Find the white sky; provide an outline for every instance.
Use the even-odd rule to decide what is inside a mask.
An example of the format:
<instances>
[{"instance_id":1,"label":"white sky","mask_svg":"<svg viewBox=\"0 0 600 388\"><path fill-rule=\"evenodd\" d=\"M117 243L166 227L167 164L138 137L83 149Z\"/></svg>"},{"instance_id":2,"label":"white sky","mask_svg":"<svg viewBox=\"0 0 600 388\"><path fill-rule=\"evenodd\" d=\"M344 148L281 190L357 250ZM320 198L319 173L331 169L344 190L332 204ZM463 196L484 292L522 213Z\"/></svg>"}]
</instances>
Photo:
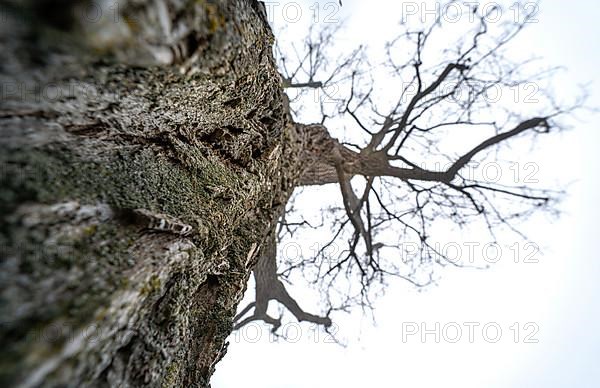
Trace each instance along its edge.
<instances>
[{"instance_id":1,"label":"white sky","mask_svg":"<svg viewBox=\"0 0 600 388\"><path fill-rule=\"evenodd\" d=\"M571 131L541 141L534 153L503 154L521 162L534 161L540 165L540 177L548 182L573 183L561 208L564 212L558 220L551 222L542 217L533 217L522 229L542 248L538 263L514 263L511 256L486 270L445 269L438 285L421 292L401 281L394 281L385 295L376 301L375 323L358 313L333 317L348 344L346 348L329 342L325 333L311 331L311 325L292 324L289 330L301 328L298 342L270 341L267 328L257 333L258 324L231 336L227 355L218 365L212 383L214 388L251 387L412 387L419 388L440 387L600 387L600 319L599 284L600 266L596 249L599 208L599 153L595 151L600 139L595 123L597 116L582 113ZM589 0L567 3L547 0L540 3L538 20L515 44L515 53L529 52L543 56L548 64L564 65L569 71L554 88L560 92L577 83L597 82L600 57L598 49L600 2ZM347 35L339 40L350 49L360 42L372 43L390 38L391 27L402 17L402 1L353 2L347 0L333 18L347 18ZM311 310L311 293L296 286L291 292L306 310ZM421 323L433 330L437 321L440 325L441 340L437 344L432 333L421 339ZM589 87L591 94L588 105L600 107L600 88L595 84ZM334 2L320 1L321 19L337 9ZM312 1L300 2L304 19L310 18ZM449 342L455 335L455 322L462 330L462 338L456 343ZM525 337L536 328L540 329L532 337L538 343L525 343ZM498 342L492 343L495 326L503 330ZM475 322L472 344L466 322ZM420 331L416 335L406 336L407 329L416 327ZM274 14L278 18L286 2L282 1ZM515 322L519 328L518 342L514 342ZM485 338L480 328L491 325ZM254 292L250 286L247 297L251 300ZM508 250L503 250L503 259L512 253ZM294 16L293 8L287 16Z\"/></svg>"}]
</instances>

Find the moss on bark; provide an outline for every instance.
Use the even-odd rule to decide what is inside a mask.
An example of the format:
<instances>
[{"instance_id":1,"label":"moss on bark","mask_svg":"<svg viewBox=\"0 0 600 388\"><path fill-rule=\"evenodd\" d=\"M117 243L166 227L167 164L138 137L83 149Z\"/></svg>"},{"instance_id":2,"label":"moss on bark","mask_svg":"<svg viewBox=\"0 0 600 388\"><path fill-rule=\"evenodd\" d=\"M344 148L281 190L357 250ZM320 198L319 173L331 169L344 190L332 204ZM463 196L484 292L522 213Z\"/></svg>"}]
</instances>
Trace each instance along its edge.
<instances>
[{"instance_id":1,"label":"moss on bark","mask_svg":"<svg viewBox=\"0 0 600 388\"><path fill-rule=\"evenodd\" d=\"M127 3L119 10L122 22L111 25L43 16L43 1L16 3L6 11L9 19L3 26L0 80L7 89L0 110L0 194L2 259L0 263L0 313L5 320L0 328L0 340L4 350L0 359L0 385L50 386L207 386L216 362L221 358L235 308L246 286L256 248L274 224L298 178L299 148L271 53L272 36L258 2L246 0L224 1L164 2L173 26L189 26L189 34L184 36L189 56L161 64L155 54L173 42L159 22L158 2ZM131 214L136 208L166 216L193 227L190 235L154 230ZM65 2L63 13L75 10L86 2Z\"/></svg>"}]
</instances>

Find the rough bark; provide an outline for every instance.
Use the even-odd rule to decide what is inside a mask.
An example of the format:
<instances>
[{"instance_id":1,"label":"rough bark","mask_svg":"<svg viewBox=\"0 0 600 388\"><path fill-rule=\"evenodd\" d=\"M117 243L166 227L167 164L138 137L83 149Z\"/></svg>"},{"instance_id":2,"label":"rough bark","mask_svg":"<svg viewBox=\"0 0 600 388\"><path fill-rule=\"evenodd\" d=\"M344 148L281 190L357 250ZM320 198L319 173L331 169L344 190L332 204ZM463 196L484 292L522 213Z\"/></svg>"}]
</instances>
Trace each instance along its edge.
<instances>
[{"instance_id":1,"label":"rough bark","mask_svg":"<svg viewBox=\"0 0 600 388\"><path fill-rule=\"evenodd\" d=\"M3 322L0 331L0 386L207 386L216 362L222 357L234 314L265 236L276 222L292 189L298 184L302 161L303 127L292 124L271 51L273 39L260 4L252 0L184 1L120 1L117 21L106 7L102 19L93 23L80 16L86 1L30 1L11 1L2 6L0 69L3 96L0 110L1 214L0 311Z\"/></svg>"}]
</instances>

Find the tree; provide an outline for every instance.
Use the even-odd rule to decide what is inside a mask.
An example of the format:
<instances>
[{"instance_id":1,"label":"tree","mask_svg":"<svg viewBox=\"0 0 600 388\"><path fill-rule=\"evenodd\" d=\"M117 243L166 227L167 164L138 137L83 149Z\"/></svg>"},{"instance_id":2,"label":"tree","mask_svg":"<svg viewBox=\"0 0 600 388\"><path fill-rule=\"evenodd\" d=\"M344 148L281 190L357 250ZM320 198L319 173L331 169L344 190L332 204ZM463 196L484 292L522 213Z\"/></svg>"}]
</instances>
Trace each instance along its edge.
<instances>
[{"instance_id":1,"label":"tree","mask_svg":"<svg viewBox=\"0 0 600 388\"><path fill-rule=\"evenodd\" d=\"M277 274L276 247L278 236L305 222L291 222L286 207L295 188L308 185L338 184L343 206L333 212L336 238L346 236L348 246L337 260L325 266L318 256L300 264L300 269L312 271L327 290L335 291L340 279L352 286L347 293L326 294L331 311L369 303L372 291L388 277L399 276L421 285L415 271L427 260L414 261L408 276L381 254L392 246L381 231L390 225L415 235L422 247L428 247L431 223L442 217L462 226L473 220L483 220L491 231L536 209L551 210L551 192L523 186L510 188L478 182L462 175L466 166L481 155L523 137L554 132L559 115L569 111L546 94L542 112L497 109L484 98L489 88L517 86L534 78L520 78L525 63L511 63L501 51L524 26L523 21L503 25L498 36L490 32L485 13L478 15L478 28L435 63L428 63L428 41L444 27L441 21L418 31L410 30L388 44L388 65L396 75L411 74L409 83L400 88L388 110L377 101L360 49L350 54L322 79L328 65L323 54L332 32L315 32L320 36L296 65L307 70L307 80L287 62L279 70L271 50L274 40L262 3L250 0L128 2L124 5L71 0L2 3L2 105L0 109L2 176L1 270L2 330L1 382L5 385L207 386L215 365L224 355L234 319L237 327L259 318L277 327L280 321L265 314L269 299L279 300L299 319L330 326L329 313L320 316L303 311L280 280L297 268L292 266ZM321 105L322 122L306 125L295 121L284 88L323 88L332 83L346 89L334 105ZM425 167L414 156L435 156L445 131L479 127L484 137L464 146L464 151L447 154L452 161L443 171ZM331 136L328 119L347 114L364 134L363 143L347 144ZM253 268L257 282L255 302L233 317ZM414 51L400 62L396 44L409 41ZM503 213L502 196L521 208ZM454 98L461 87L469 92L464 99ZM455 86L440 93L450 81Z\"/></svg>"},{"instance_id":2,"label":"tree","mask_svg":"<svg viewBox=\"0 0 600 388\"><path fill-rule=\"evenodd\" d=\"M432 243L432 226L441 219L462 229L477 226L487 229L494 243L502 226L527 240L515 224L535 212L558 213L555 204L563 192L533 186L531 181L502 181L473 175L473 168L489 159L489 154L528 136L534 143L538 135L560 130L559 117L582 105L584 97L568 108L549 93L552 77L559 68L541 68L540 60L529 58L514 62L504 50L536 16L537 8L529 8L518 21L510 18L494 26L499 9L488 6L484 12L468 8L469 24L457 33L454 19L448 22L441 13L429 24L403 25L404 31L388 43L383 69L365 65L362 46L332 65L325 62L339 26L327 27L315 33L312 25L302 48L291 42L287 53L278 46L276 52L285 82L283 87L322 88L326 98L320 100L321 121L310 128L319 143L317 151L311 154L299 185L322 185L332 183L339 185L342 206L331 210L331 238L317 248L311 256L276 266L276 248L265 250L255 270L256 298L236 316L236 330L254 320L261 320L272 325L275 332L282 321L266 314L269 299L278 301L299 320L330 326L330 312L355 307L370 308L373 296L384 289L389 278L399 277L421 288L434 282L434 266L465 266ZM327 311L322 317L304 312L285 289L282 280L289 280L296 272L301 272L310 283L319 285ZM354 123L349 141L344 142L331 138L327 123L345 115ZM376 95L373 77L374 72L385 72L386 82L399 87L388 102ZM280 220L279 239L293 235L298 227L310 227L307 220L288 222L289 211ZM450 150L442 144L452 133L462 138ZM407 241L419 247L413 255L392 254L406 249ZM452 46L442 46L453 27L452 39L461 36ZM390 229L401 237L396 240L390 239ZM254 314L243 318L254 307Z\"/></svg>"}]
</instances>

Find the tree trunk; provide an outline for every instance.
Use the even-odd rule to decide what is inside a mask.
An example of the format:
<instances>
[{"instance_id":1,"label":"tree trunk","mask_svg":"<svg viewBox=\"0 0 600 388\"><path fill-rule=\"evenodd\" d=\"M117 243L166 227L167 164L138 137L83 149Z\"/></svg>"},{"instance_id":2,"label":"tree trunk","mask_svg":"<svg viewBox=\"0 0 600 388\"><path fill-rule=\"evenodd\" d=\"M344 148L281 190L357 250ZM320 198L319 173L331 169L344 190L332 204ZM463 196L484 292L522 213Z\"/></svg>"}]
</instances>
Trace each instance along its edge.
<instances>
[{"instance_id":1,"label":"tree trunk","mask_svg":"<svg viewBox=\"0 0 600 388\"><path fill-rule=\"evenodd\" d=\"M244 291L254 261L265 238L300 178L303 144L301 126L293 125L271 51L273 39L262 7L254 0L179 1L169 0L118 2L119 9L107 2L29 0L8 2L2 6L0 65L2 104L0 108L1 179L0 270L1 325L0 386L207 386L216 362L222 357L235 309Z\"/></svg>"}]
</instances>

